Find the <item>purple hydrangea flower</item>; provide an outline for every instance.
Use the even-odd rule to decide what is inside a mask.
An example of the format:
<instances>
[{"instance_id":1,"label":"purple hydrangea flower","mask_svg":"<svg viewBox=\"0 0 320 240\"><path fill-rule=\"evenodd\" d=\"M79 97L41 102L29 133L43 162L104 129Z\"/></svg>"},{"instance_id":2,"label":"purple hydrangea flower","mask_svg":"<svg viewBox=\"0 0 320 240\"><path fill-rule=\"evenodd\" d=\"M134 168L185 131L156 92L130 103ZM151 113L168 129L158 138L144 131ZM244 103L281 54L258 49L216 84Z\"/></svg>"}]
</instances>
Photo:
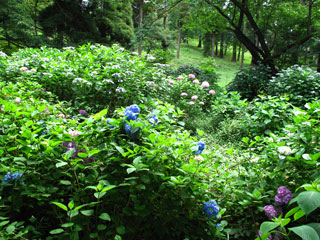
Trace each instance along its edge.
<instances>
[{"instance_id":1,"label":"purple hydrangea flower","mask_svg":"<svg viewBox=\"0 0 320 240\"><path fill-rule=\"evenodd\" d=\"M201 141L197 143L198 149L195 153L195 155L198 155L202 153L205 148L205 143L204 143Z\"/></svg>"},{"instance_id":2,"label":"purple hydrangea flower","mask_svg":"<svg viewBox=\"0 0 320 240\"><path fill-rule=\"evenodd\" d=\"M271 219L275 217L278 217L280 215L278 210L272 205L268 205L264 207L264 211L268 218Z\"/></svg>"},{"instance_id":3,"label":"purple hydrangea flower","mask_svg":"<svg viewBox=\"0 0 320 240\"><path fill-rule=\"evenodd\" d=\"M291 192L284 186L280 186L277 190L277 195L275 197L275 201L277 205L279 205L288 204L292 198L293 196Z\"/></svg>"},{"instance_id":4,"label":"purple hydrangea flower","mask_svg":"<svg viewBox=\"0 0 320 240\"><path fill-rule=\"evenodd\" d=\"M83 115L84 116L88 115L87 114L87 112L86 111L81 109L80 111L79 109L79 114Z\"/></svg>"},{"instance_id":5,"label":"purple hydrangea flower","mask_svg":"<svg viewBox=\"0 0 320 240\"><path fill-rule=\"evenodd\" d=\"M205 213L208 217L217 216L219 212L219 207L216 201L215 200L211 200L208 202L204 202L203 205L203 209Z\"/></svg>"}]
</instances>

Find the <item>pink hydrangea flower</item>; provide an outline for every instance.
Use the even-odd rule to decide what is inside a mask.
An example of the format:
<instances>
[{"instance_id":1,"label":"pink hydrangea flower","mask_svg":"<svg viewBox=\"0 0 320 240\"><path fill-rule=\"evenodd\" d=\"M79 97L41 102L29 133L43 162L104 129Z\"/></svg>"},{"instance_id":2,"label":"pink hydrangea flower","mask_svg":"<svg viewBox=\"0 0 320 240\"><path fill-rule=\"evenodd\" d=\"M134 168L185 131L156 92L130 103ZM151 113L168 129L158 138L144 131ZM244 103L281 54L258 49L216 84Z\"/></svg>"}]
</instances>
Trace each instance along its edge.
<instances>
[{"instance_id":1,"label":"pink hydrangea flower","mask_svg":"<svg viewBox=\"0 0 320 240\"><path fill-rule=\"evenodd\" d=\"M187 104L192 105L196 104L192 101L191 101Z\"/></svg>"},{"instance_id":2,"label":"pink hydrangea flower","mask_svg":"<svg viewBox=\"0 0 320 240\"><path fill-rule=\"evenodd\" d=\"M45 112L49 112L49 109L47 108L43 111Z\"/></svg>"},{"instance_id":3,"label":"pink hydrangea flower","mask_svg":"<svg viewBox=\"0 0 320 240\"><path fill-rule=\"evenodd\" d=\"M206 81L204 81L201 86L204 88L206 88L210 87L210 84Z\"/></svg>"},{"instance_id":4,"label":"pink hydrangea flower","mask_svg":"<svg viewBox=\"0 0 320 240\"><path fill-rule=\"evenodd\" d=\"M197 97L199 96L195 95L190 98L193 100L197 100L199 98Z\"/></svg>"},{"instance_id":5,"label":"pink hydrangea flower","mask_svg":"<svg viewBox=\"0 0 320 240\"><path fill-rule=\"evenodd\" d=\"M200 105L204 105L204 102L199 102Z\"/></svg>"},{"instance_id":6,"label":"pink hydrangea flower","mask_svg":"<svg viewBox=\"0 0 320 240\"><path fill-rule=\"evenodd\" d=\"M198 84L200 83L199 80L195 79L197 80L193 80L193 83Z\"/></svg>"},{"instance_id":7,"label":"pink hydrangea flower","mask_svg":"<svg viewBox=\"0 0 320 240\"><path fill-rule=\"evenodd\" d=\"M196 161L203 161L204 159L204 158L200 156L197 156L193 159Z\"/></svg>"},{"instance_id":8,"label":"pink hydrangea flower","mask_svg":"<svg viewBox=\"0 0 320 240\"><path fill-rule=\"evenodd\" d=\"M174 84L174 81L172 80L168 80L168 83L173 84Z\"/></svg>"},{"instance_id":9,"label":"pink hydrangea flower","mask_svg":"<svg viewBox=\"0 0 320 240\"><path fill-rule=\"evenodd\" d=\"M79 136L80 132L76 130L74 131L69 131L68 134L69 134L73 137L75 137Z\"/></svg>"},{"instance_id":10,"label":"pink hydrangea flower","mask_svg":"<svg viewBox=\"0 0 320 240\"><path fill-rule=\"evenodd\" d=\"M179 76L175 79L180 80L184 79L183 78L183 76Z\"/></svg>"},{"instance_id":11,"label":"pink hydrangea flower","mask_svg":"<svg viewBox=\"0 0 320 240\"><path fill-rule=\"evenodd\" d=\"M189 74L189 78L192 79L196 78L195 77L195 75L193 74Z\"/></svg>"},{"instance_id":12,"label":"pink hydrangea flower","mask_svg":"<svg viewBox=\"0 0 320 240\"><path fill-rule=\"evenodd\" d=\"M29 70L28 69L27 67L22 67L18 70L25 72Z\"/></svg>"},{"instance_id":13,"label":"pink hydrangea flower","mask_svg":"<svg viewBox=\"0 0 320 240\"><path fill-rule=\"evenodd\" d=\"M16 103L20 104L21 103L21 99L22 98L18 97L15 99Z\"/></svg>"},{"instance_id":14,"label":"pink hydrangea flower","mask_svg":"<svg viewBox=\"0 0 320 240\"><path fill-rule=\"evenodd\" d=\"M180 96L188 96L188 94L184 92L180 94L182 95Z\"/></svg>"},{"instance_id":15,"label":"pink hydrangea flower","mask_svg":"<svg viewBox=\"0 0 320 240\"><path fill-rule=\"evenodd\" d=\"M210 90L209 93L210 94L214 95L215 94L217 93L213 90Z\"/></svg>"}]
</instances>

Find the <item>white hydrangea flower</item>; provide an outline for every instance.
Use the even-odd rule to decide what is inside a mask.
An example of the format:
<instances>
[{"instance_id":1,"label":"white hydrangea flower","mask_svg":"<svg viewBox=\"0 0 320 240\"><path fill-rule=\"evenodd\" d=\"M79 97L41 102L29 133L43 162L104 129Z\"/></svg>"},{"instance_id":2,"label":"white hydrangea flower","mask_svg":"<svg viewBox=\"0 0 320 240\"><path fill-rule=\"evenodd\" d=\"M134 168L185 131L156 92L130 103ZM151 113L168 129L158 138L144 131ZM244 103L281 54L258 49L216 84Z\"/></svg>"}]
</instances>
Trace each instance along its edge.
<instances>
[{"instance_id":1,"label":"white hydrangea flower","mask_svg":"<svg viewBox=\"0 0 320 240\"><path fill-rule=\"evenodd\" d=\"M286 146L280 146L282 147L278 147L278 152L281 154L288 155L292 153L292 151L290 147Z\"/></svg>"}]
</instances>

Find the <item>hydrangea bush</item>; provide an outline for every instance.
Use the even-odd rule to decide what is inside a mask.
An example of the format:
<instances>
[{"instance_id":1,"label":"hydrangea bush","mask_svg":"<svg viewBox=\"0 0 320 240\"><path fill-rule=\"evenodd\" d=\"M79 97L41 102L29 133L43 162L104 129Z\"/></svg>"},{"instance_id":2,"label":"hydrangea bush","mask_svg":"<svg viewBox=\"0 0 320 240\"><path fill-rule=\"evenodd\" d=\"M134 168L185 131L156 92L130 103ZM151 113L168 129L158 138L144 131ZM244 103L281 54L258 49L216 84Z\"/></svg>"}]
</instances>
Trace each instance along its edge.
<instances>
[{"instance_id":1,"label":"hydrangea bush","mask_svg":"<svg viewBox=\"0 0 320 240\"><path fill-rule=\"evenodd\" d=\"M29 239L87 239L91 238L114 239L126 239L138 236L144 239L157 239L210 238L216 235L218 222L208 218L203 211L202 206L206 199L213 197L208 190L208 177L215 179L215 173L210 172L210 154L203 152L204 144L200 143L197 156L193 148L200 142L177 124L183 116L181 111L176 111L171 104L156 102L148 106L141 104L117 109L112 118L107 118L107 108L95 114L72 110L62 103L54 103L36 96L42 87L34 84L10 83L1 82L0 105L1 131L0 142L1 172L2 184L0 188L1 221L0 228L0 236L10 239L22 237ZM132 137L133 129L131 124L140 129L139 135ZM220 218L226 209L222 209L219 213ZM131 127L129 134L126 130L126 125ZM194 159L200 155L202 161ZM22 101L16 102L18 96Z\"/></svg>"}]
</instances>

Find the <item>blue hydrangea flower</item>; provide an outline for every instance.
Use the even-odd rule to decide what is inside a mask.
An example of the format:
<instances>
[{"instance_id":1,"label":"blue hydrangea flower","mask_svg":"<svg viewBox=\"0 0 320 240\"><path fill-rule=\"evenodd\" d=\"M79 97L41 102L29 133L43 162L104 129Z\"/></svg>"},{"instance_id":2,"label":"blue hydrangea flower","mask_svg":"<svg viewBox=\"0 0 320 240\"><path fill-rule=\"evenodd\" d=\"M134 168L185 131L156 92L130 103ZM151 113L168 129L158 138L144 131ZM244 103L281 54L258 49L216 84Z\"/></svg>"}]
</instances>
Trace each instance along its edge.
<instances>
[{"instance_id":1,"label":"blue hydrangea flower","mask_svg":"<svg viewBox=\"0 0 320 240\"><path fill-rule=\"evenodd\" d=\"M22 177L23 174L21 174L18 172L15 173L9 172L4 176L3 181L3 183L8 182L14 181Z\"/></svg>"},{"instance_id":2,"label":"blue hydrangea flower","mask_svg":"<svg viewBox=\"0 0 320 240\"><path fill-rule=\"evenodd\" d=\"M222 226L219 222L217 225L216 223L216 227L221 228L222 228Z\"/></svg>"},{"instance_id":3,"label":"blue hydrangea flower","mask_svg":"<svg viewBox=\"0 0 320 240\"><path fill-rule=\"evenodd\" d=\"M195 155L198 155L202 153L205 148L205 143L204 143L201 141L197 143L198 149L195 153Z\"/></svg>"},{"instance_id":4,"label":"blue hydrangea flower","mask_svg":"<svg viewBox=\"0 0 320 240\"><path fill-rule=\"evenodd\" d=\"M113 120L108 118L107 120L107 124L109 129L114 129L115 127L116 126L112 125Z\"/></svg>"},{"instance_id":5,"label":"blue hydrangea flower","mask_svg":"<svg viewBox=\"0 0 320 240\"><path fill-rule=\"evenodd\" d=\"M126 110L129 110L133 112L134 113L139 114L140 113L140 109L138 105L136 104L132 105L131 105L127 107L126 106Z\"/></svg>"},{"instance_id":6,"label":"blue hydrangea flower","mask_svg":"<svg viewBox=\"0 0 320 240\"><path fill-rule=\"evenodd\" d=\"M133 121L137 120L137 116L133 111L129 110L125 110L124 115L127 117L125 119L128 121L133 120Z\"/></svg>"},{"instance_id":7,"label":"blue hydrangea flower","mask_svg":"<svg viewBox=\"0 0 320 240\"><path fill-rule=\"evenodd\" d=\"M154 115L148 118L148 119L151 125L153 126L158 123L159 120L158 119L156 115Z\"/></svg>"},{"instance_id":8,"label":"blue hydrangea flower","mask_svg":"<svg viewBox=\"0 0 320 240\"><path fill-rule=\"evenodd\" d=\"M208 217L217 216L219 212L219 207L215 200L211 200L208 202L204 202L203 205L203 209L205 213Z\"/></svg>"},{"instance_id":9,"label":"blue hydrangea flower","mask_svg":"<svg viewBox=\"0 0 320 240\"><path fill-rule=\"evenodd\" d=\"M126 134L128 134L130 139L134 139L138 138L141 130L140 128L135 128L126 123L125 124L125 130Z\"/></svg>"},{"instance_id":10,"label":"blue hydrangea flower","mask_svg":"<svg viewBox=\"0 0 320 240\"><path fill-rule=\"evenodd\" d=\"M46 131L42 131L41 134L42 135L46 135L48 133Z\"/></svg>"}]
</instances>

